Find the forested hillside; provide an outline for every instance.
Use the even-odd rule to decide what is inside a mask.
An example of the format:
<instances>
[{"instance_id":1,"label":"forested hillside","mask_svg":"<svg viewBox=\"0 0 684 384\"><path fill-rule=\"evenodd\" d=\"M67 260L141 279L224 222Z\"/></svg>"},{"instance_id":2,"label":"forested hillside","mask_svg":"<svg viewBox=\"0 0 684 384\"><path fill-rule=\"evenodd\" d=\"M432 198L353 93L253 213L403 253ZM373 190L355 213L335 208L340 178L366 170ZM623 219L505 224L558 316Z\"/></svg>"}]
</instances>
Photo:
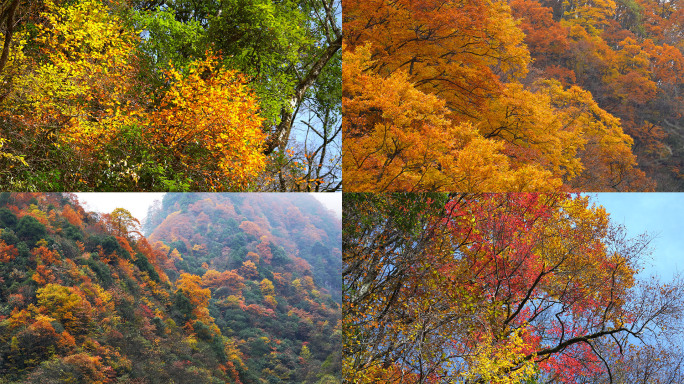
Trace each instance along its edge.
<instances>
[{"instance_id":1,"label":"forested hillside","mask_svg":"<svg viewBox=\"0 0 684 384\"><path fill-rule=\"evenodd\" d=\"M619 119L624 131L635 141L632 148L640 167L657 185L657 190L674 191L684 190L684 182L680 172L684 163L684 55L684 41L682 33L684 26L684 8L681 1L661 0L608 0L598 1L514 0L510 2L515 19L521 20L519 26L525 34L525 43L529 48L532 60L529 78L551 78L559 81L565 86L576 85L590 92L600 107Z\"/></svg>"},{"instance_id":2,"label":"forested hillside","mask_svg":"<svg viewBox=\"0 0 684 384\"><path fill-rule=\"evenodd\" d=\"M0 383L279 383L283 382L340 383L341 351L340 304L320 285L321 280L339 297L341 281L329 281L286 245L284 249L264 224L260 238L246 229L228 223L229 217L197 210L211 199L199 195L194 201L178 199L189 195L169 195L163 207L185 206L162 217L162 223L149 241L141 234L139 221L122 208L108 214L86 213L73 194L1 193L0 202ZM310 253L339 269L339 220L328 221L322 214L320 224L330 226L312 243ZM201 243L195 240L207 235L206 229L224 236L223 254L214 261L202 250L211 250L220 241ZM165 245L164 229L170 233L191 234L187 239L181 236ZM189 212L198 213L198 226L188 227ZM310 223L311 212L304 212L302 220ZM187 221L177 221L174 229L173 219L185 216ZM311 209L322 209L309 201ZM259 213L248 216L257 221ZM228 202L217 205L228 209Z\"/></svg>"},{"instance_id":3,"label":"forested hillside","mask_svg":"<svg viewBox=\"0 0 684 384\"><path fill-rule=\"evenodd\" d=\"M148 219L152 222L162 220L149 235L150 241L168 255L164 264L165 271L172 280L189 273L195 276L198 285L211 291L210 313L223 334L236 339L249 357L244 361L249 368L243 381L257 383L260 375L272 375L300 382L316 382L316 378L332 379L339 376L341 356L340 306L341 302L341 222L310 195L302 194L166 194L160 207L151 210Z\"/></svg>"},{"instance_id":4,"label":"forested hillside","mask_svg":"<svg viewBox=\"0 0 684 384\"><path fill-rule=\"evenodd\" d=\"M340 152L340 104L341 40L339 0L274 1L270 0L0 0L0 185L12 190L38 191L237 191L320 191L341 189Z\"/></svg>"},{"instance_id":5,"label":"forested hillside","mask_svg":"<svg viewBox=\"0 0 684 384\"><path fill-rule=\"evenodd\" d=\"M345 146L343 167L350 191L404 190L493 191L538 190L625 191L684 189L680 171L684 146L682 139L684 68L682 29L684 10L680 1L660 0L535 0L367 1L345 0L343 97Z\"/></svg>"}]
</instances>

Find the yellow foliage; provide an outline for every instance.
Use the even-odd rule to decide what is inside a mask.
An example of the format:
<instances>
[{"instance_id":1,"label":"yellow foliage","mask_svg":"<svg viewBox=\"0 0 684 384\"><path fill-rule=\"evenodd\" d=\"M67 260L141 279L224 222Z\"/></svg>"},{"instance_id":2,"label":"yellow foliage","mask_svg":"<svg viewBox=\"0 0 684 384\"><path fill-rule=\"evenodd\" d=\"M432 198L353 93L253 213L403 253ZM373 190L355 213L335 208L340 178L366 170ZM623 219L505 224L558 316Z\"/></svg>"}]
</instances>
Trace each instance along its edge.
<instances>
[{"instance_id":1,"label":"yellow foliage","mask_svg":"<svg viewBox=\"0 0 684 384\"><path fill-rule=\"evenodd\" d=\"M524 350L526 346L523 340L520 336L520 328L509 335L508 339L503 341L495 342L491 335L487 331L483 335L483 339L479 341L478 345L475 352L466 358L471 370L467 372L462 373L463 378L468 382L474 382L480 380L486 383L509 384L517 384L523 382L528 378L535 374L535 364L532 359L524 359L526 354Z\"/></svg>"},{"instance_id":2,"label":"yellow foliage","mask_svg":"<svg viewBox=\"0 0 684 384\"><path fill-rule=\"evenodd\" d=\"M0 160L5 159L9 161L11 165L9 166L13 168L15 164L11 164L14 163L19 163L25 166L27 166L27 164L23 156L14 154L0 150L0 156ZM9 142L10 141L1 137L0 138L0 149L5 145L5 143Z\"/></svg>"},{"instance_id":3,"label":"yellow foliage","mask_svg":"<svg viewBox=\"0 0 684 384\"><path fill-rule=\"evenodd\" d=\"M265 278L260 282L260 287L263 295L265 296L274 294L274 285L269 279Z\"/></svg>"},{"instance_id":4,"label":"yellow foliage","mask_svg":"<svg viewBox=\"0 0 684 384\"><path fill-rule=\"evenodd\" d=\"M47 12L42 14L47 23L37 25L38 32L36 40L46 58L31 71L17 78L11 100L24 111L43 124L50 121L65 125L60 138L63 142L90 148L97 142L106 141L116 132L110 128L119 126L129 121L120 112L126 103L125 98L131 91L133 77L136 71L133 64L134 43L138 39L134 31L122 30L122 21L108 12L107 7L97 0L85 0L71 5L57 6L51 1L46 2ZM54 129L54 123L41 128Z\"/></svg>"}]
</instances>

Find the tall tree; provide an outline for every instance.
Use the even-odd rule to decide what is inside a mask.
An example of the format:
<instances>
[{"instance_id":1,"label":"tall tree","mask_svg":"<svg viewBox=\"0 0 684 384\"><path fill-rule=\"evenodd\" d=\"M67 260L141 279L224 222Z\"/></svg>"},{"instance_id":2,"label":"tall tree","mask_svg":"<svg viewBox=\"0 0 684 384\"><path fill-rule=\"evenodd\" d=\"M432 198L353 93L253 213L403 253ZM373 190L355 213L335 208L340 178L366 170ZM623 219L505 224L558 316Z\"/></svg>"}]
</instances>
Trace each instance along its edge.
<instances>
[{"instance_id":1,"label":"tall tree","mask_svg":"<svg viewBox=\"0 0 684 384\"><path fill-rule=\"evenodd\" d=\"M393 382L416 383L445 382L481 383L488 382L519 382L538 375L546 382L576 382L577 378L592 378L598 382L615 382L616 361L627 357L623 352L638 344L654 346L664 329L673 327L672 335L680 331L683 283L679 278L671 283L638 280L636 275L648 250L649 236L628 239L623 228L612 225L604 209L590 205L588 197L553 194L490 194L486 195L451 195L445 205L442 198L433 201L419 195L354 196L344 203L350 219L344 221L345 240L344 263L346 344L345 373L354 382ZM418 201L407 205L406 199Z\"/></svg>"}]
</instances>

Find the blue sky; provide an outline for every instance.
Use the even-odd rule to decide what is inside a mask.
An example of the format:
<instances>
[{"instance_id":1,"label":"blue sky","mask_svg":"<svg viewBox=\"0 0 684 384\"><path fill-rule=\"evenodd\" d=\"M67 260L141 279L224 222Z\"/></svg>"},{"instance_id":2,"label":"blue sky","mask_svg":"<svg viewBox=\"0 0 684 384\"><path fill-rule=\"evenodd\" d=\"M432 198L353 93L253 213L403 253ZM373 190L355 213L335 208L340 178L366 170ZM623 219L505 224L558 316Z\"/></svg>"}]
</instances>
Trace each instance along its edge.
<instances>
[{"instance_id":1,"label":"blue sky","mask_svg":"<svg viewBox=\"0 0 684 384\"><path fill-rule=\"evenodd\" d=\"M597 194L588 194L597 205L602 205L610 215L611 222L624 225L629 235L633 237L645 232L657 236L651 241L652 258L642 273L644 276L657 275L664 281L669 281L675 272L684 272L684 226L682 225L684 217L684 193L601 193Z\"/></svg>"}]
</instances>

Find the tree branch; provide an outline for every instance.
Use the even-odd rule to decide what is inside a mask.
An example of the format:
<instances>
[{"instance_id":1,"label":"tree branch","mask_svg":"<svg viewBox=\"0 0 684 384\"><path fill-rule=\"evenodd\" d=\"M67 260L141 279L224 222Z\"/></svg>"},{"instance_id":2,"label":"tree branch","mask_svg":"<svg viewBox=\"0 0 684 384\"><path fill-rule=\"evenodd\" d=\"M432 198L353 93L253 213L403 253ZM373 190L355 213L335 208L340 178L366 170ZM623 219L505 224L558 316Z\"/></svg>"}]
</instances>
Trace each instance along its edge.
<instances>
[{"instance_id":1,"label":"tree branch","mask_svg":"<svg viewBox=\"0 0 684 384\"><path fill-rule=\"evenodd\" d=\"M281 109L281 120L277 127L269 134L263 152L265 155L269 155L277 148L286 146L289 138L293 122L294 111L302 100L306 92L318 77L325 66L328 63L341 47L342 43L342 36L338 36L338 38L329 45L320 57L316 60L311 68L304 78L299 83L296 88L295 93L291 96L289 101Z\"/></svg>"}]
</instances>

